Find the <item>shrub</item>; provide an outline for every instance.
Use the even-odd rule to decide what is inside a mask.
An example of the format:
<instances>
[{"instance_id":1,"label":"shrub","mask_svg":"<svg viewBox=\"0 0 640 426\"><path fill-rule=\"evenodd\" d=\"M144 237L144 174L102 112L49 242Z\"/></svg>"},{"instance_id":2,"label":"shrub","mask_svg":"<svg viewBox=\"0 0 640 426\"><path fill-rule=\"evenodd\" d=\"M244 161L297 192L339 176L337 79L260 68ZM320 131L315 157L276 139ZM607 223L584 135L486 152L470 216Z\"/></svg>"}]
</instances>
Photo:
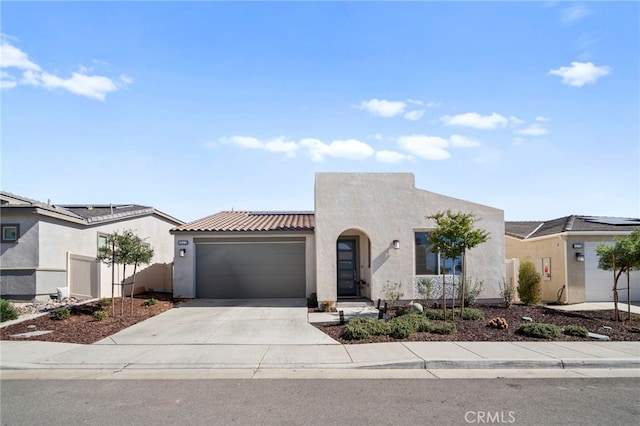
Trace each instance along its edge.
<instances>
[{"instance_id":1,"label":"shrub","mask_svg":"<svg viewBox=\"0 0 640 426\"><path fill-rule=\"evenodd\" d=\"M398 339L404 339L408 337L417 331L410 323L406 322L397 322L391 325L391 337Z\"/></svg>"},{"instance_id":2,"label":"shrub","mask_svg":"<svg viewBox=\"0 0 640 426\"><path fill-rule=\"evenodd\" d=\"M528 323L522 325L518 328L517 333L528 337L538 338L551 340L557 338L560 333L561 328L552 324L540 323Z\"/></svg>"},{"instance_id":3,"label":"shrub","mask_svg":"<svg viewBox=\"0 0 640 426\"><path fill-rule=\"evenodd\" d=\"M369 338L370 334L368 330L367 325L360 322L351 321L346 327L342 330L341 337L347 340L359 340Z\"/></svg>"},{"instance_id":4,"label":"shrub","mask_svg":"<svg viewBox=\"0 0 640 426\"><path fill-rule=\"evenodd\" d=\"M587 338L589 337L589 333L587 329L586 328L582 326L569 325L565 327L564 326L563 332L566 336L567 335L576 337Z\"/></svg>"},{"instance_id":5,"label":"shrub","mask_svg":"<svg viewBox=\"0 0 640 426\"><path fill-rule=\"evenodd\" d=\"M482 310L473 308L463 308L462 319L465 320L479 320L484 318L484 314ZM436 309L425 309L424 314L428 319L433 320L445 320L442 310ZM454 315L460 317L460 310L454 310Z\"/></svg>"},{"instance_id":6,"label":"shrub","mask_svg":"<svg viewBox=\"0 0 640 426\"><path fill-rule=\"evenodd\" d=\"M389 303L389 308L393 308L397 303L404 295L401 291L401 283L390 283L388 280L387 283L383 286L382 291L382 295L383 293L385 300Z\"/></svg>"},{"instance_id":7,"label":"shrub","mask_svg":"<svg viewBox=\"0 0 640 426\"><path fill-rule=\"evenodd\" d=\"M12 304L6 300L0 298L0 322L3 322L18 319L19 315L18 309Z\"/></svg>"},{"instance_id":8,"label":"shrub","mask_svg":"<svg viewBox=\"0 0 640 426\"><path fill-rule=\"evenodd\" d=\"M314 292L312 293L311 293L307 299L308 304L308 308L317 308L318 306L317 294Z\"/></svg>"},{"instance_id":9,"label":"shrub","mask_svg":"<svg viewBox=\"0 0 640 426\"><path fill-rule=\"evenodd\" d=\"M431 306L433 300L435 295L435 286L433 280L430 278L426 278L422 277L417 283L418 294L422 296L423 306L424 308Z\"/></svg>"},{"instance_id":10,"label":"shrub","mask_svg":"<svg viewBox=\"0 0 640 426\"><path fill-rule=\"evenodd\" d=\"M445 320L444 315L442 310L438 309L424 309L424 314L428 319L433 320Z\"/></svg>"},{"instance_id":11,"label":"shrub","mask_svg":"<svg viewBox=\"0 0 640 426\"><path fill-rule=\"evenodd\" d=\"M471 278L466 281L464 292L464 306L471 306L475 305L477 298L483 289L483 281L479 280L474 280L472 284ZM456 293L460 294L462 287L461 281L456 284Z\"/></svg>"},{"instance_id":12,"label":"shrub","mask_svg":"<svg viewBox=\"0 0 640 426\"><path fill-rule=\"evenodd\" d=\"M351 325L364 327L370 335L386 335L390 333L389 323L383 320L380 320L368 317L359 317L351 320L349 323Z\"/></svg>"},{"instance_id":13,"label":"shrub","mask_svg":"<svg viewBox=\"0 0 640 426\"><path fill-rule=\"evenodd\" d=\"M112 299L111 299L105 298L107 299L101 299L96 303L101 307L108 307L112 305Z\"/></svg>"},{"instance_id":14,"label":"shrub","mask_svg":"<svg viewBox=\"0 0 640 426\"><path fill-rule=\"evenodd\" d=\"M454 323L440 323L436 324L432 324L431 329L428 331L435 334L452 334L456 332L457 331L456 327Z\"/></svg>"},{"instance_id":15,"label":"shrub","mask_svg":"<svg viewBox=\"0 0 640 426\"><path fill-rule=\"evenodd\" d=\"M479 320L484 318L484 314L482 310L478 309L470 308L465 308L463 309L462 318L464 320ZM456 311L456 314L459 314L459 311Z\"/></svg>"},{"instance_id":16,"label":"shrub","mask_svg":"<svg viewBox=\"0 0 640 426\"><path fill-rule=\"evenodd\" d=\"M141 304L146 307L151 306L152 306L158 303L158 300L154 298L151 298L146 300Z\"/></svg>"},{"instance_id":17,"label":"shrub","mask_svg":"<svg viewBox=\"0 0 640 426\"><path fill-rule=\"evenodd\" d=\"M333 301L325 300L320 303L320 308L323 312L327 312L332 311L334 303Z\"/></svg>"},{"instance_id":18,"label":"shrub","mask_svg":"<svg viewBox=\"0 0 640 426\"><path fill-rule=\"evenodd\" d=\"M67 308L62 307L53 311L53 315L56 320L66 320L66 319L70 318L71 314L70 310Z\"/></svg>"},{"instance_id":19,"label":"shrub","mask_svg":"<svg viewBox=\"0 0 640 426\"><path fill-rule=\"evenodd\" d=\"M525 304L537 304L540 302L541 290L541 275L537 272L533 263L529 260L525 260L520 263L518 278L519 276L518 295L521 301Z\"/></svg>"},{"instance_id":20,"label":"shrub","mask_svg":"<svg viewBox=\"0 0 640 426\"><path fill-rule=\"evenodd\" d=\"M511 282L508 286L504 280L500 286L500 292L504 306L508 308L512 305L515 293L515 288Z\"/></svg>"},{"instance_id":21,"label":"shrub","mask_svg":"<svg viewBox=\"0 0 640 426\"><path fill-rule=\"evenodd\" d=\"M107 318L108 316L107 312L103 311L95 311L93 314L93 318L97 321L101 321Z\"/></svg>"}]
</instances>

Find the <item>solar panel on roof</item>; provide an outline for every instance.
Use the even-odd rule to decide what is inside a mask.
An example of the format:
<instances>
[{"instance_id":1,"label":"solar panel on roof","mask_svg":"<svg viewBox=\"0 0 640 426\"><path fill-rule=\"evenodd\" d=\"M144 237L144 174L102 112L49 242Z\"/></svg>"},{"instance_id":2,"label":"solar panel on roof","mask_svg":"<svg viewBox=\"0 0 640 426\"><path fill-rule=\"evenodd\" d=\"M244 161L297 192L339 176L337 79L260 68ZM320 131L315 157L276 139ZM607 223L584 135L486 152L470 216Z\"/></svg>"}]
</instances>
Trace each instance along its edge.
<instances>
[{"instance_id":1,"label":"solar panel on roof","mask_svg":"<svg viewBox=\"0 0 640 426\"><path fill-rule=\"evenodd\" d=\"M582 219L589 222L610 225L617 226L621 225L632 226L640 226L640 219L630 218L606 217L582 217Z\"/></svg>"}]
</instances>

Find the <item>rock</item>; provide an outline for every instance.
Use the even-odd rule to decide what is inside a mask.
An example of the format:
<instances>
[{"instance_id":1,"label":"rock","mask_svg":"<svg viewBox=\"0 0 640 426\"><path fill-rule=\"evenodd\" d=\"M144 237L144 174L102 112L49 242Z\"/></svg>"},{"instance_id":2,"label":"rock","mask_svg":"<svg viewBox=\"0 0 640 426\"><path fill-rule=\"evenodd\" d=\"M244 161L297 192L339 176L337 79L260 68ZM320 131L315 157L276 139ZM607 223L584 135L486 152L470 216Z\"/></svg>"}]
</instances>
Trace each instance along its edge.
<instances>
[{"instance_id":1,"label":"rock","mask_svg":"<svg viewBox=\"0 0 640 426\"><path fill-rule=\"evenodd\" d=\"M609 336L604 335L596 333L593 333L589 332L588 334L590 338L596 339L599 340L608 341L610 340Z\"/></svg>"},{"instance_id":2,"label":"rock","mask_svg":"<svg viewBox=\"0 0 640 426\"><path fill-rule=\"evenodd\" d=\"M521 318L524 320L530 322L534 321L533 320L531 317L525 316Z\"/></svg>"},{"instance_id":3,"label":"rock","mask_svg":"<svg viewBox=\"0 0 640 426\"><path fill-rule=\"evenodd\" d=\"M12 335L9 337L18 338L26 338L47 334L53 332L50 330L48 331L36 331Z\"/></svg>"},{"instance_id":4,"label":"rock","mask_svg":"<svg viewBox=\"0 0 640 426\"><path fill-rule=\"evenodd\" d=\"M26 327L29 329L35 329L36 327L36 325L35 324L31 324Z\"/></svg>"},{"instance_id":5,"label":"rock","mask_svg":"<svg viewBox=\"0 0 640 426\"><path fill-rule=\"evenodd\" d=\"M612 327L608 326L602 326L603 329L609 331L613 330L612 329Z\"/></svg>"},{"instance_id":6,"label":"rock","mask_svg":"<svg viewBox=\"0 0 640 426\"><path fill-rule=\"evenodd\" d=\"M411 305L411 310L412 312L423 313L423 306L419 303L414 303L412 304Z\"/></svg>"}]
</instances>

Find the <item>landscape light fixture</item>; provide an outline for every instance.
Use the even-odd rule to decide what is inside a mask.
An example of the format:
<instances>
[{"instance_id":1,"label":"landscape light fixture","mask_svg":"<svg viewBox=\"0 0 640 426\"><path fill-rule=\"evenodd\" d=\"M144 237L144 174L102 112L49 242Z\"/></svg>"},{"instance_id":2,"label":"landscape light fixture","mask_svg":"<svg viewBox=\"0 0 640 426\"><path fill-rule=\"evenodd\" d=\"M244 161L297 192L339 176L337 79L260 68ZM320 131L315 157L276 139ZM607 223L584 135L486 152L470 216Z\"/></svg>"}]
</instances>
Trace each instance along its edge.
<instances>
[{"instance_id":1,"label":"landscape light fixture","mask_svg":"<svg viewBox=\"0 0 640 426\"><path fill-rule=\"evenodd\" d=\"M186 253L186 248L181 248L179 251L179 256L181 257L185 257Z\"/></svg>"},{"instance_id":2,"label":"landscape light fixture","mask_svg":"<svg viewBox=\"0 0 640 426\"><path fill-rule=\"evenodd\" d=\"M399 240L393 240L393 247L394 249L398 249L400 248L400 244Z\"/></svg>"},{"instance_id":3,"label":"landscape light fixture","mask_svg":"<svg viewBox=\"0 0 640 426\"><path fill-rule=\"evenodd\" d=\"M584 262L585 260L585 258L583 254L579 252L575 253L576 261L580 262Z\"/></svg>"}]
</instances>

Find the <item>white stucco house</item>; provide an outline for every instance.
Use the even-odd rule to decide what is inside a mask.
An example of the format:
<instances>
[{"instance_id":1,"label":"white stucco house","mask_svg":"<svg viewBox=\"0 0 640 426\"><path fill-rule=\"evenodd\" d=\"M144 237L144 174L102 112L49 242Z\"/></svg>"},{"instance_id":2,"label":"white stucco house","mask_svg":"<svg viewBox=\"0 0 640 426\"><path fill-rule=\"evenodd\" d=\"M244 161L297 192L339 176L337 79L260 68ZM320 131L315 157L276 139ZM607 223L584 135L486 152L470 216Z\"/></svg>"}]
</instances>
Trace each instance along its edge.
<instances>
[{"instance_id":1,"label":"white stucco house","mask_svg":"<svg viewBox=\"0 0 640 426\"><path fill-rule=\"evenodd\" d=\"M489 241L471 250L466 258L468 276L485 283L480 299L499 299L499 286L504 278L504 215L502 210L418 189L412 173L317 173L315 183L315 210L302 212L225 211L173 228L175 257L173 289L175 297L194 298L237 298L306 297L316 292L318 300L332 300L359 296L375 300L384 297L383 286L399 282L404 299L417 298L414 282L421 277L438 277L442 267L451 271L452 265L441 265L438 256L427 247L426 235L435 225L427 216L447 210L474 214L479 220L476 226L490 233Z\"/></svg>"},{"instance_id":2,"label":"white stucco house","mask_svg":"<svg viewBox=\"0 0 640 426\"><path fill-rule=\"evenodd\" d=\"M1 216L0 289L2 298L25 300L36 298L46 298L57 293L57 288L67 288L70 295L84 297L111 297L111 269L96 260L99 246L105 242L105 236L115 231L132 230L154 249L154 255L151 265L144 265L136 275L136 286L150 290L171 291L173 252L173 239L169 233L170 229L184 222L152 208L138 205L54 205L0 191ZM117 282L127 277L116 276Z\"/></svg>"}]
</instances>

